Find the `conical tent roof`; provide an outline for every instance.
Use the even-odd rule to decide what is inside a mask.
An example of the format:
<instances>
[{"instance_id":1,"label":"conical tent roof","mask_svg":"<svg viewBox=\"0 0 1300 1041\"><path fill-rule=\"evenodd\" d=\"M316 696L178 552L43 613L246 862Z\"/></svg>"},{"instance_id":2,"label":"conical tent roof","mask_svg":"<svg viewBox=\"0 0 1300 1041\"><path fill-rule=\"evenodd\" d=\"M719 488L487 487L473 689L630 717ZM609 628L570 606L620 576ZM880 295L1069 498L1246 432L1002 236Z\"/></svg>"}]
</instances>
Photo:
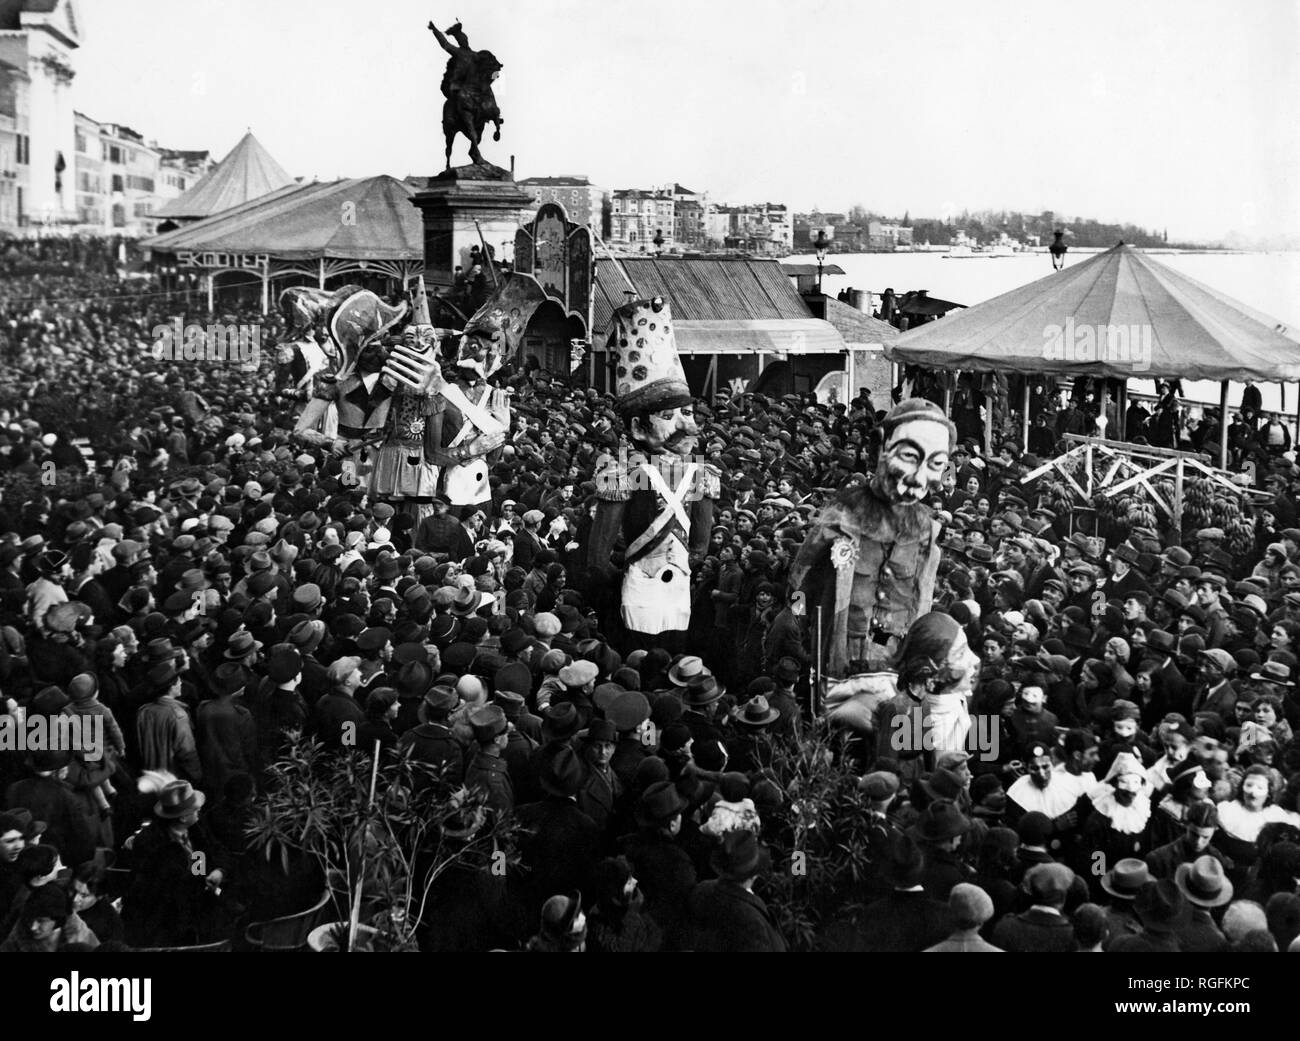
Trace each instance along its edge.
<instances>
[{"instance_id":1,"label":"conical tent roof","mask_svg":"<svg viewBox=\"0 0 1300 1041\"><path fill-rule=\"evenodd\" d=\"M142 245L154 251L173 253L181 251L263 253L282 259L414 260L423 258L423 227L420 214L410 201L415 188L393 177L380 176L294 186L216 216L148 239Z\"/></svg>"},{"instance_id":2,"label":"conical tent roof","mask_svg":"<svg viewBox=\"0 0 1300 1041\"><path fill-rule=\"evenodd\" d=\"M1175 377L1190 380L1286 382L1300 381L1300 335L1294 330L1128 246L1120 245L1034 282L905 333L885 354L894 361L936 368L1139 378Z\"/></svg>"},{"instance_id":3,"label":"conical tent roof","mask_svg":"<svg viewBox=\"0 0 1300 1041\"><path fill-rule=\"evenodd\" d=\"M190 189L158 210L153 216L165 218L205 218L262 196L293 183L293 179L249 131L223 160Z\"/></svg>"}]
</instances>

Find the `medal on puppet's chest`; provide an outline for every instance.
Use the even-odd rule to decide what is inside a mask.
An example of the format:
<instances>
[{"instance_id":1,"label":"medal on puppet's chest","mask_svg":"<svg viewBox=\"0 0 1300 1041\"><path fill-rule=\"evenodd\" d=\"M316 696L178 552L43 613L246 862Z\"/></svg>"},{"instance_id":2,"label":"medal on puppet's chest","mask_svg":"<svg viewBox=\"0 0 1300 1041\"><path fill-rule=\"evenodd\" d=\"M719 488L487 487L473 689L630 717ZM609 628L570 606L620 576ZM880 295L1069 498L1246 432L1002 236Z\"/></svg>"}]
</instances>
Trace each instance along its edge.
<instances>
[{"instance_id":1,"label":"medal on puppet's chest","mask_svg":"<svg viewBox=\"0 0 1300 1041\"><path fill-rule=\"evenodd\" d=\"M419 443L423 437L426 425L426 418L424 414L423 400L413 395L401 394L395 399L393 413L393 435L397 440L410 444Z\"/></svg>"}]
</instances>

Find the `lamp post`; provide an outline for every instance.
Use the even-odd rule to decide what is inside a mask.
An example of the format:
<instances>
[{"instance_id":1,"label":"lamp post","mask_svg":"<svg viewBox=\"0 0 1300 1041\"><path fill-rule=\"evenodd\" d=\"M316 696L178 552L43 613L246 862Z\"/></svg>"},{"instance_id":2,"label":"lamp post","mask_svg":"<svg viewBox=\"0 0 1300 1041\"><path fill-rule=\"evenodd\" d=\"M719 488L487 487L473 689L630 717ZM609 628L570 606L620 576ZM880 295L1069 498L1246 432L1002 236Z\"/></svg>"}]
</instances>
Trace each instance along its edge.
<instances>
[{"instance_id":1,"label":"lamp post","mask_svg":"<svg viewBox=\"0 0 1300 1041\"><path fill-rule=\"evenodd\" d=\"M817 291L818 295L822 295L822 285L823 267L826 255L830 242L826 237L824 229L819 229L817 237L814 243L816 255L818 272L817 277Z\"/></svg>"},{"instance_id":2,"label":"lamp post","mask_svg":"<svg viewBox=\"0 0 1300 1041\"><path fill-rule=\"evenodd\" d=\"M655 247L657 256L662 256L663 248L665 241L662 228L658 228L652 241Z\"/></svg>"}]
</instances>

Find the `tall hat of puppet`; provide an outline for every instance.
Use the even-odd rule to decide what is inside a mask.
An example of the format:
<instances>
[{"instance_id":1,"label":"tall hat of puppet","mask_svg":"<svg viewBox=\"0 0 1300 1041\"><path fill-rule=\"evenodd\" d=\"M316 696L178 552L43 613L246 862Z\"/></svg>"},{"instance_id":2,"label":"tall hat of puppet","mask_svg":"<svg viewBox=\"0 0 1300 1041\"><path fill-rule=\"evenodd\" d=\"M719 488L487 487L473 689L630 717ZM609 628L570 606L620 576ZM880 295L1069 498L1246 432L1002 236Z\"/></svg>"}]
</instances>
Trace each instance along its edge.
<instances>
[{"instance_id":1,"label":"tall hat of puppet","mask_svg":"<svg viewBox=\"0 0 1300 1041\"><path fill-rule=\"evenodd\" d=\"M615 384L618 410L625 416L641 412L675 408L691 404L692 399L676 346L670 309L662 296L649 300L630 301L614 311L615 327L611 343L616 357Z\"/></svg>"},{"instance_id":2,"label":"tall hat of puppet","mask_svg":"<svg viewBox=\"0 0 1300 1041\"><path fill-rule=\"evenodd\" d=\"M432 326L432 321L429 310L425 283L422 274L418 279L417 289L413 295L412 308L412 314L410 324L416 326Z\"/></svg>"}]
</instances>

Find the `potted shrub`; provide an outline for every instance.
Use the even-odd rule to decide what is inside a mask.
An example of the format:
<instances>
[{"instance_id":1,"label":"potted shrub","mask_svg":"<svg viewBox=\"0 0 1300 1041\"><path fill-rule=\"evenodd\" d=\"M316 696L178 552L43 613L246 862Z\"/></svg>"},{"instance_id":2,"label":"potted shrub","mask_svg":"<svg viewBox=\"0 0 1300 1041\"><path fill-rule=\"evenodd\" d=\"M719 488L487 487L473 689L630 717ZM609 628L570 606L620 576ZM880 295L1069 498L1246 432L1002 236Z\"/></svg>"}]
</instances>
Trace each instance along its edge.
<instances>
[{"instance_id":1,"label":"potted shrub","mask_svg":"<svg viewBox=\"0 0 1300 1041\"><path fill-rule=\"evenodd\" d=\"M329 752L316 740L293 734L281 758L269 767L265 793L256 805L248 829L251 851L286 864L295 852L314 858L335 891L342 920L316 929L309 943L313 950L397 952L418 950L416 935L436 881L452 867L502 871L518 863L513 841L516 825L488 811L481 791L453 788L424 764L392 752L381 753L377 763L372 751L357 748Z\"/></svg>"}]
</instances>

